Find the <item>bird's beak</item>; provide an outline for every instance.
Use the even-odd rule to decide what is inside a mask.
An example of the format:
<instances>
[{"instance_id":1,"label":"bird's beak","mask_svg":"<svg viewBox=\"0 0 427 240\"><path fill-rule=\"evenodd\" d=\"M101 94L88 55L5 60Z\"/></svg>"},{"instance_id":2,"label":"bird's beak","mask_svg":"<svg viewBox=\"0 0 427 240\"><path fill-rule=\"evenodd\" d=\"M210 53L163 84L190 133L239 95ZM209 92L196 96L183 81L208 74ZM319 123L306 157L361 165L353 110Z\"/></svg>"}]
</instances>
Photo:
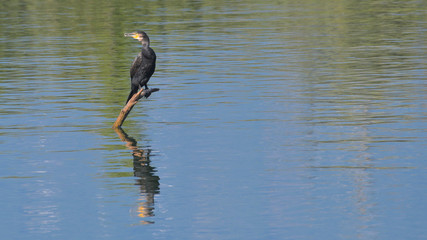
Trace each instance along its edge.
<instances>
[{"instance_id":1,"label":"bird's beak","mask_svg":"<svg viewBox=\"0 0 427 240\"><path fill-rule=\"evenodd\" d=\"M134 33L125 33L124 36L127 37L131 37L135 39L138 39L139 38L138 34Z\"/></svg>"}]
</instances>

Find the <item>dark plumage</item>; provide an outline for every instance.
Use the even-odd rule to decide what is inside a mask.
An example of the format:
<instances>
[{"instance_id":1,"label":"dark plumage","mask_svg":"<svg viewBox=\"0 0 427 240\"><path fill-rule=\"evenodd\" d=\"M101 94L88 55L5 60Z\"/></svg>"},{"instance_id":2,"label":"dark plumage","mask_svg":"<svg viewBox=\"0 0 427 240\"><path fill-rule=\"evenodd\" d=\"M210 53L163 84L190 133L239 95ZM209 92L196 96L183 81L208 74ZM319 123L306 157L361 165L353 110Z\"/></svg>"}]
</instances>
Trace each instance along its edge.
<instances>
[{"instance_id":1,"label":"dark plumage","mask_svg":"<svg viewBox=\"0 0 427 240\"><path fill-rule=\"evenodd\" d=\"M131 83L131 90L128 97L126 103L131 99L134 94L138 92L139 88L144 86L146 90L148 88L147 84L153 74L155 70L156 55L154 51L150 47L150 41L148 35L143 31L138 31L131 33L125 33L125 36L134 38L141 42L142 46L141 52L137 56L134 60L131 67L130 71Z\"/></svg>"}]
</instances>

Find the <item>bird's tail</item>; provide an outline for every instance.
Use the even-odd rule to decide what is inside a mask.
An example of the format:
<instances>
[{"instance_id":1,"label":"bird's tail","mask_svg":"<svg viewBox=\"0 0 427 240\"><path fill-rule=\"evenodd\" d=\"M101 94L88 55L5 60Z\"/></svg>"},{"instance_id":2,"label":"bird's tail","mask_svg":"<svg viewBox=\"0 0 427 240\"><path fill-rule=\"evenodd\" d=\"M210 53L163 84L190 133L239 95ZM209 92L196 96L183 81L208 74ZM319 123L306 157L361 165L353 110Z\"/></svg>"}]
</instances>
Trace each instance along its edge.
<instances>
[{"instance_id":1,"label":"bird's tail","mask_svg":"<svg viewBox=\"0 0 427 240\"><path fill-rule=\"evenodd\" d=\"M133 96L135 94L138 92L138 88L131 88L131 91L130 92L127 100L126 103L127 105L128 102Z\"/></svg>"}]
</instances>

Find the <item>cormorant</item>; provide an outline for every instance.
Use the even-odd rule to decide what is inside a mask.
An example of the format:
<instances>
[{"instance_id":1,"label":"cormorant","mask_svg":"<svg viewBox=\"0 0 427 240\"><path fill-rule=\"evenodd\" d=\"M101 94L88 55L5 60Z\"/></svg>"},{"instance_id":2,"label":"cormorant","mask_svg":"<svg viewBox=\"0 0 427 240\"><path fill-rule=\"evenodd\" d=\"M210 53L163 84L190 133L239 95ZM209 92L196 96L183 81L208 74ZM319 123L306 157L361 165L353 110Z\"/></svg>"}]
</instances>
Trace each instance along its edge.
<instances>
[{"instance_id":1,"label":"cormorant","mask_svg":"<svg viewBox=\"0 0 427 240\"><path fill-rule=\"evenodd\" d=\"M132 37L137 40L141 42L142 46L142 50L141 51L134 60L131 67L130 71L131 83L131 90L128 97L126 103L131 99L134 94L138 92L139 88L144 86L146 90L148 88L147 84L155 69L156 55L152 48L150 48L150 41L148 35L143 31L138 31L130 33L125 33L124 36L128 37Z\"/></svg>"}]
</instances>

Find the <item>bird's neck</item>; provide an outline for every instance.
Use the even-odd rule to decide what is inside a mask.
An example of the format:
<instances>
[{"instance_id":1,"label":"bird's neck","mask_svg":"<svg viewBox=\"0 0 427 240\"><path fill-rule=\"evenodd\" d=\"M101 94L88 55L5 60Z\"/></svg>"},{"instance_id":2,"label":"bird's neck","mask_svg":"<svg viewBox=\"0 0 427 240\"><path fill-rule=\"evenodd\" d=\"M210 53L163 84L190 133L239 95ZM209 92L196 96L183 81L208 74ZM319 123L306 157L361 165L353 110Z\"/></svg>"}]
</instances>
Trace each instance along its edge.
<instances>
[{"instance_id":1,"label":"bird's neck","mask_svg":"<svg viewBox=\"0 0 427 240\"><path fill-rule=\"evenodd\" d=\"M146 48L145 49L149 48L149 43L147 42L142 42L142 48Z\"/></svg>"}]
</instances>

